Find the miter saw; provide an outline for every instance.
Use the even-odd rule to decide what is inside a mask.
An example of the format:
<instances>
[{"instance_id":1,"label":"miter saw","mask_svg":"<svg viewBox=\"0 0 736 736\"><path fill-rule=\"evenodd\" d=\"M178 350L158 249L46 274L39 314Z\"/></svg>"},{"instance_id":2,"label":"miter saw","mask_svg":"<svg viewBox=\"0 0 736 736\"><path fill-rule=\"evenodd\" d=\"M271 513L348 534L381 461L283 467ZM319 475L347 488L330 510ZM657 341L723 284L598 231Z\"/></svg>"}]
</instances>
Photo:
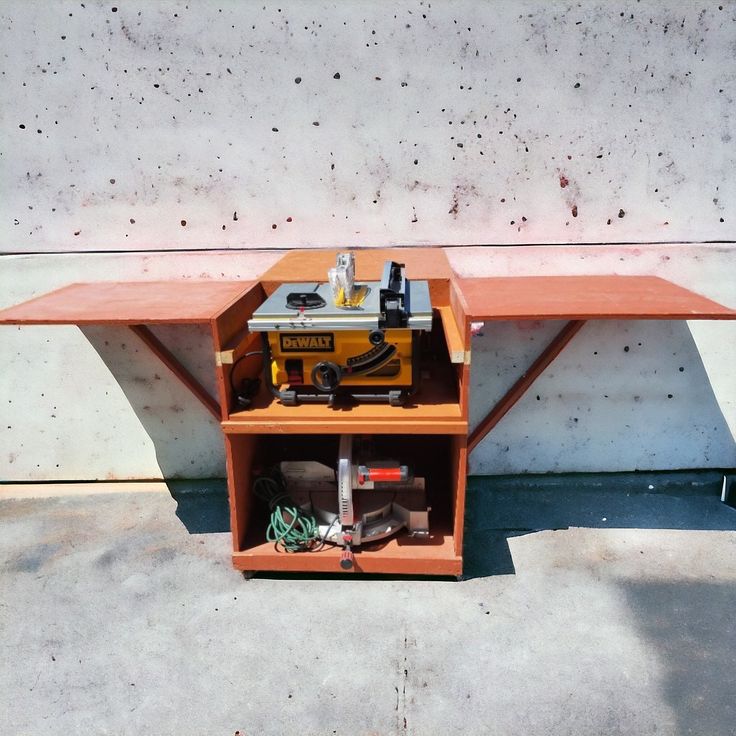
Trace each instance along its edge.
<instances>
[{"instance_id":1,"label":"miter saw","mask_svg":"<svg viewBox=\"0 0 736 736\"><path fill-rule=\"evenodd\" d=\"M375 460L370 457L370 441L357 443L356 462L353 456L353 435L341 435L336 469L314 461L295 462L289 461L280 462L277 469L256 479L255 493L269 504L271 519L267 534L268 539L292 552L318 551L326 544L344 547L339 564L344 569L351 569L354 564L353 548L383 539L405 529L411 536L424 537L429 535L428 517L430 509L426 504L425 479L414 477L409 467L393 460Z\"/></svg>"}]
</instances>

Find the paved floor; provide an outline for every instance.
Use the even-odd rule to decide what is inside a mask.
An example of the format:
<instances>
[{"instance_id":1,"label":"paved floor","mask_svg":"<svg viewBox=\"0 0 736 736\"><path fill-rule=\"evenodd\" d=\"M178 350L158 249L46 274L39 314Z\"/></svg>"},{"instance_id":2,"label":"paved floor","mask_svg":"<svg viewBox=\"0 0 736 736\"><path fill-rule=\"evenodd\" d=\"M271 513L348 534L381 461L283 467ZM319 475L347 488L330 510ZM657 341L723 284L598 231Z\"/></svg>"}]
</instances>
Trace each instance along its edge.
<instances>
[{"instance_id":1,"label":"paved floor","mask_svg":"<svg viewBox=\"0 0 736 736\"><path fill-rule=\"evenodd\" d=\"M58 498L10 498L0 501L0 594L0 734L248 734L252 736L302 734L585 734L736 734L736 511L721 504L713 492L633 491L581 488L519 490L474 479L469 490L468 581L259 577L247 581L229 567L226 505L218 487L205 494L179 486L174 497L165 492L121 492L78 495L74 487Z\"/></svg>"}]
</instances>

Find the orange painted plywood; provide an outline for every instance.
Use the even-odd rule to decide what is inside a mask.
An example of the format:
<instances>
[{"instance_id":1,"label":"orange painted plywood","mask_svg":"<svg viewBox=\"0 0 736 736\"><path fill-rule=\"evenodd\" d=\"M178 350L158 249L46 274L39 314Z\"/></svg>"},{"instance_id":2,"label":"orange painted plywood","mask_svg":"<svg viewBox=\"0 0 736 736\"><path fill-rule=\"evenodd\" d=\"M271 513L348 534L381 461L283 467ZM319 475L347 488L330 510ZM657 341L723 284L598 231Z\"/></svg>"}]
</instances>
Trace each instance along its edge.
<instances>
[{"instance_id":1,"label":"orange painted plywood","mask_svg":"<svg viewBox=\"0 0 736 736\"><path fill-rule=\"evenodd\" d=\"M689 290L660 278L651 276L555 276L468 278L457 279L456 283L464 304L465 317L470 320L531 320L630 319L736 319L736 311Z\"/></svg>"},{"instance_id":2,"label":"orange painted plywood","mask_svg":"<svg viewBox=\"0 0 736 736\"><path fill-rule=\"evenodd\" d=\"M140 324L163 323L206 323L253 285L253 281L181 281L76 283L4 310L0 312L0 324Z\"/></svg>"},{"instance_id":3,"label":"orange painted plywood","mask_svg":"<svg viewBox=\"0 0 736 736\"><path fill-rule=\"evenodd\" d=\"M462 556L455 552L454 539L449 529L442 522L431 524L429 539L414 539L402 533L376 544L369 544L355 549L355 566L351 572L358 573L444 575L460 575L462 571ZM257 526L246 538L243 550L235 550L232 556L233 566L237 569L249 571L271 571L325 573L346 573L339 564L342 548L326 545L320 552L293 554L277 550L273 543L263 541L263 531Z\"/></svg>"},{"instance_id":4,"label":"orange painted plywood","mask_svg":"<svg viewBox=\"0 0 736 736\"><path fill-rule=\"evenodd\" d=\"M362 280L380 280L385 260L392 260L406 264L408 279L450 279L452 271L443 249L439 247L429 248L413 248L317 250L291 250L261 277L262 282L293 282L326 281L328 268L334 267L337 253L351 250L355 253L356 278Z\"/></svg>"},{"instance_id":5,"label":"orange painted plywood","mask_svg":"<svg viewBox=\"0 0 736 736\"><path fill-rule=\"evenodd\" d=\"M256 397L252 408L231 413L228 419L222 422L223 429L230 434L279 434L292 433L315 434L338 433L425 434L467 434L467 420L463 415L456 393L438 381L429 379L423 383L421 394L416 397L416 402L404 407L394 407L379 403L362 403L350 406L330 408L325 404L306 403L295 406L285 406L276 400L263 387Z\"/></svg>"}]
</instances>

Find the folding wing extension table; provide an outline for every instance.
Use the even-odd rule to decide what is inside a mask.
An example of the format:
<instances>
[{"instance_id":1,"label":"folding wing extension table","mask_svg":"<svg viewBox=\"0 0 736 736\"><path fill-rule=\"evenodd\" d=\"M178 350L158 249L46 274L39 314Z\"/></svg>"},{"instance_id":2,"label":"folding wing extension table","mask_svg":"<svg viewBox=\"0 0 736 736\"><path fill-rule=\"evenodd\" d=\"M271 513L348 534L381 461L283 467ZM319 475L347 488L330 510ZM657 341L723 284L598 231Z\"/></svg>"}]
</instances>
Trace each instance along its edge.
<instances>
[{"instance_id":1,"label":"folding wing extension table","mask_svg":"<svg viewBox=\"0 0 736 736\"><path fill-rule=\"evenodd\" d=\"M461 278L456 281L457 297L468 321L567 320L566 324L532 364L478 425L469 436L468 449L472 450L522 397L535 381L589 320L705 320L736 319L736 312L703 296L658 277L645 276L592 275L578 276Z\"/></svg>"},{"instance_id":2,"label":"folding wing extension table","mask_svg":"<svg viewBox=\"0 0 736 736\"><path fill-rule=\"evenodd\" d=\"M221 420L221 405L159 340L147 326L159 324L204 324L210 329L215 345L225 345L243 326L233 318L233 308L254 284L250 281L183 281L175 281L74 283L4 310L0 311L0 324L31 325L120 325L129 327L202 403L215 419Z\"/></svg>"}]
</instances>

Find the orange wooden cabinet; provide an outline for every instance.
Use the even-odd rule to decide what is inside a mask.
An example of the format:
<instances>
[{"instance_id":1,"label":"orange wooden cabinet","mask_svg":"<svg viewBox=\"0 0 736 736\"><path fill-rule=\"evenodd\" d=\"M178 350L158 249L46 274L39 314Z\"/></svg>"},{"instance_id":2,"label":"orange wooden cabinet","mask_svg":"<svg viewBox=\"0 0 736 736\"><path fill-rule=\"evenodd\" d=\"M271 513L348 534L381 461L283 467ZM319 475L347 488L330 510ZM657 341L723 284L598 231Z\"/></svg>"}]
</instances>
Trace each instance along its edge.
<instances>
[{"instance_id":1,"label":"orange wooden cabinet","mask_svg":"<svg viewBox=\"0 0 736 736\"><path fill-rule=\"evenodd\" d=\"M260 350L260 335L249 333L245 325L255 310L276 287L287 282L324 281L329 267L334 264L337 251L290 252L216 320L214 333L226 455L233 544L233 566L244 571L345 572L340 566L341 548L326 545L318 552L288 553L265 540L269 511L253 494L253 479L260 470L283 460L316 460L332 465L336 459L340 434L371 435L374 443L391 456L411 465L415 473L425 478L430 512L430 533L428 538L414 538L405 533L356 548L353 573L461 575L467 454L469 356L469 328L460 301L453 293L452 272L442 249L391 249L356 253L356 276L358 280L379 280L383 263L390 258L405 263L408 278L429 281L434 314L432 330L429 337L431 359L423 364L420 389L409 405L400 407L366 403L332 408L324 404L281 405L262 384L249 409L240 407L232 389L244 379L262 374L261 357L246 354Z\"/></svg>"},{"instance_id":2,"label":"orange wooden cabinet","mask_svg":"<svg viewBox=\"0 0 736 736\"><path fill-rule=\"evenodd\" d=\"M409 405L400 407L377 404L336 407L314 404L283 406L262 386L249 408L240 407L232 387L244 378L261 374L260 336L249 333L246 323L260 304L283 282L324 282L328 268L334 264L337 250L290 251L257 281L183 281L74 284L0 311L0 324L128 325L222 424L226 449L234 566L245 571L343 572L339 564L341 549L326 547L315 553L285 553L264 540L268 513L253 497L253 479L258 470L285 459L310 459L333 463L340 434L370 435L389 455L404 458L427 483L430 537L413 538L404 533L357 549L353 572L458 575L462 572L467 453L481 442L588 321L609 319L706 320L736 319L736 311L657 277L611 275L454 278L443 248L363 249L355 253L357 280L379 280L386 259L405 263L408 278L429 281L434 318L420 389ZM570 320L467 437L471 320ZM150 324L202 323L211 329L215 350L219 402L213 398L149 329Z\"/></svg>"}]
</instances>

